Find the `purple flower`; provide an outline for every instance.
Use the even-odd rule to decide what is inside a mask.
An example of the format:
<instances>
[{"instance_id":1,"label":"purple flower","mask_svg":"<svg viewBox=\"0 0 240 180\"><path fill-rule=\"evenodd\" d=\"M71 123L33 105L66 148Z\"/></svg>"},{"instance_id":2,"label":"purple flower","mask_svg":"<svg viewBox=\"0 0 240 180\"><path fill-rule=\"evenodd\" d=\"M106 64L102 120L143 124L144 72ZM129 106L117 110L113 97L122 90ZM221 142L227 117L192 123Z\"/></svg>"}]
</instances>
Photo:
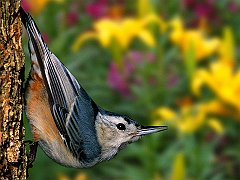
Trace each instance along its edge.
<instances>
[{"instance_id":1,"label":"purple flower","mask_svg":"<svg viewBox=\"0 0 240 180\"><path fill-rule=\"evenodd\" d=\"M116 19L121 18L124 11L124 5L123 5L124 0L117 0L113 1L107 0L97 0L99 1L94 1L86 6L86 11L88 15L95 19L97 19L105 17L114 18Z\"/></svg>"},{"instance_id":2,"label":"purple flower","mask_svg":"<svg viewBox=\"0 0 240 180\"><path fill-rule=\"evenodd\" d=\"M128 97L130 94L130 90L127 82L126 81L125 77L124 79L124 74L122 74L120 73L118 68L116 64L113 61L110 65L110 66L108 74L108 83L111 88L117 91L122 95L126 97Z\"/></svg>"},{"instance_id":3,"label":"purple flower","mask_svg":"<svg viewBox=\"0 0 240 180\"><path fill-rule=\"evenodd\" d=\"M210 18L214 16L216 12L216 9L214 5L214 0L206 0L200 1L188 0L184 0L182 1L184 6L184 7L191 11L199 18L203 17L208 18Z\"/></svg>"},{"instance_id":4,"label":"purple flower","mask_svg":"<svg viewBox=\"0 0 240 180\"><path fill-rule=\"evenodd\" d=\"M215 25L219 24L219 20L218 13L219 15L216 5L215 0L201 0L203 1L197 0L182 0L183 5L186 9L189 12L193 14L196 18L192 20L189 24L194 26L199 25L202 21L204 19L209 21Z\"/></svg>"},{"instance_id":5,"label":"purple flower","mask_svg":"<svg viewBox=\"0 0 240 180\"><path fill-rule=\"evenodd\" d=\"M26 0L22 0L21 5L25 11L29 12L31 8L31 7L30 3Z\"/></svg>"},{"instance_id":6,"label":"purple flower","mask_svg":"<svg viewBox=\"0 0 240 180\"><path fill-rule=\"evenodd\" d=\"M119 68L115 62L112 62L109 69L108 74L108 83L110 87L121 94L122 96L126 97L130 97L131 95L131 86L134 85L140 86L142 83L142 79L141 75L136 75L136 71L139 66L140 65L145 62L150 63L154 62L155 56L151 53L144 53L137 51L133 51L125 55L123 62L123 68ZM155 79L154 77L149 79L149 83L151 84L155 83Z\"/></svg>"},{"instance_id":7,"label":"purple flower","mask_svg":"<svg viewBox=\"0 0 240 180\"><path fill-rule=\"evenodd\" d=\"M166 79L167 77L166 86L169 90L170 89L174 87L179 83L180 79L180 78L176 73L172 72L171 72L167 75Z\"/></svg>"},{"instance_id":8,"label":"purple flower","mask_svg":"<svg viewBox=\"0 0 240 180\"><path fill-rule=\"evenodd\" d=\"M80 3L76 1L75 1L71 3L69 8L67 12L66 13L64 18L67 24L67 25L72 26L76 24L78 22L79 16Z\"/></svg>"},{"instance_id":9,"label":"purple flower","mask_svg":"<svg viewBox=\"0 0 240 180\"><path fill-rule=\"evenodd\" d=\"M100 18L106 15L108 10L108 7L107 0L99 0L99 1L91 3L86 6L86 11L88 15L92 17L98 19L96 18Z\"/></svg>"},{"instance_id":10,"label":"purple flower","mask_svg":"<svg viewBox=\"0 0 240 180\"><path fill-rule=\"evenodd\" d=\"M182 4L187 8L191 8L195 6L196 2L196 0L182 0Z\"/></svg>"},{"instance_id":11,"label":"purple flower","mask_svg":"<svg viewBox=\"0 0 240 180\"><path fill-rule=\"evenodd\" d=\"M43 32L42 35L43 40L48 44L49 42L49 38L47 34Z\"/></svg>"},{"instance_id":12,"label":"purple flower","mask_svg":"<svg viewBox=\"0 0 240 180\"><path fill-rule=\"evenodd\" d=\"M235 1L231 1L230 3L229 1L228 8L229 10L234 13L238 11L239 7L237 3Z\"/></svg>"},{"instance_id":13,"label":"purple flower","mask_svg":"<svg viewBox=\"0 0 240 180\"><path fill-rule=\"evenodd\" d=\"M74 12L70 12L66 14L67 25L68 24L70 26L72 26L76 24L78 20L78 13L73 11Z\"/></svg>"},{"instance_id":14,"label":"purple flower","mask_svg":"<svg viewBox=\"0 0 240 180\"><path fill-rule=\"evenodd\" d=\"M201 18L202 17L204 17L211 18L215 16L214 14L216 11L214 7L210 4L206 4L202 3L204 4L198 4L195 8L195 12L197 16Z\"/></svg>"}]
</instances>

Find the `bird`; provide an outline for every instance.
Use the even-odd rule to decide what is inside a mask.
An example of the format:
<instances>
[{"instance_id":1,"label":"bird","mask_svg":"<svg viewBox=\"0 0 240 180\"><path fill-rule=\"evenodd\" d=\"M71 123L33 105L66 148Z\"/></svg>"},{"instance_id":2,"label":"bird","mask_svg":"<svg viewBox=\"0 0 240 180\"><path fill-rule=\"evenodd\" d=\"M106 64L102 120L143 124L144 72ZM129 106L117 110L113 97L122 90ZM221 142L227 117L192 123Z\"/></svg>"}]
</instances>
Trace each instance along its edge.
<instances>
[{"instance_id":1,"label":"bird","mask_svg":"<svg viewBox=\"0 0 240 180\"><path fill-rule=\"evenodd\" d=\"M33 142L38 143L48 157L56 162L64 166L78 168L86 168L91 167L103 161L109 160L115 156L118 152L129 144L136 141L146 135L166 130L168 126L143 126L128 116L108 111L96 104L93 100L70 72L63 64L49 49L31 15L24 11L21 6L19 10L23 25L24 25L29 38L28 46L31 62L31 69L25 86L25 107L26 115L30 125L33 138Z\"/></svg>"}]
</instances>

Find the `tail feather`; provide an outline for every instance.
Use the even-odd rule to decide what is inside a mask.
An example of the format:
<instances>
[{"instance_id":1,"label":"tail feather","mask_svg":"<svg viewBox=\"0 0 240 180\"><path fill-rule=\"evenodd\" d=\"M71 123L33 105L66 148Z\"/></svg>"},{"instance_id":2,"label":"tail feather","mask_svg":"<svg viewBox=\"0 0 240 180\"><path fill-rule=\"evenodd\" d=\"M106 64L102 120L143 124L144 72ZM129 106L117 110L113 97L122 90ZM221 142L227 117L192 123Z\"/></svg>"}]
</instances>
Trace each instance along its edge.
<instances>
[{"instance_id":1,"label":"tail feather","mask_svg":"<svg viewBox=\"0 0 240 180\"><path fill-rule=\"evenodd\" d=\"M28 18L28 12L27 14L21 6L19 7L19 11L21 18L21 20L25 27L26 27L26 22Z\"/></svg>"},{"instance_id":2,"label":"tail feather","mask_svg":"<svg viewBox=\"0 0 240 180\"><path fill-rule=\"evenodd\" d=\"M26 13L23 9L21 6L19 10L21 17L22 23L23 23L30 39L29 44L30 42L29 49L32 54L36 54L38 63L43 74L44 70L44 66L43 61L45 58L45 54L47 47L44 41L38 28L30 14Z\"/></svg>"},{"instance_id":3,"label":"tail feather","mask_svg":"<svg viewBox=\"0 0 240 180\"><path fill-rule=\"evenodd\" d=\"M53 98L51 94L49 85L48 80L46 76L44 61L47 61L45 60L50 59L51 53L48 49L47 45L45 43L37 26L30 14L25 12L21 6L19 10L22 22L24 25L26 30L29 37L29 49L32 62L32 70L30 71L33 71L39 75L43 80L47 90L48 91L49 101L51 103L53 102Z\"/></svg>"},{"instance_id":4,"label":"tail feather","mask_svg":"<svg viewBox=\"0 0 240 180\"><path fill-rule=\"evenodd\" d=\"M67 69L54 54L50 51L45 43L37 26L30 14L26 13L22 8L19 9L22 21L27 31L29 38L29 48L31 55L31 60L35 62L36 61L39 68L46 87L51 105L58 104L65 108L70 108L72 103L74 102L75 98L80 90L80 86L76 80L72 75Z\"/></svg>"}]
</instances>

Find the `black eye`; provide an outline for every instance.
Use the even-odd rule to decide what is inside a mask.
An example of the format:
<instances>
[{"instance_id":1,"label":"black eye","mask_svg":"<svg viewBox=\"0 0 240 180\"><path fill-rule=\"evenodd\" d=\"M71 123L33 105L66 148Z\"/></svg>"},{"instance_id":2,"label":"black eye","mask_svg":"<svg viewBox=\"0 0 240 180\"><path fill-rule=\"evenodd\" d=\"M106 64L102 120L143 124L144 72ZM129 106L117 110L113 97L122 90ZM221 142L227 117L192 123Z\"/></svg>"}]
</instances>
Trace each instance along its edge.
<instances>
[{"instance_id":1,"label":"black eye","mask_svg":"<svg viewBox=\"0 0 240 180\"><path fill-rule=\"evenodd\" d=\"M124 124L120 123L116 125L119 130L125 130L126 128Z\"/></svg>"}]
</instances>

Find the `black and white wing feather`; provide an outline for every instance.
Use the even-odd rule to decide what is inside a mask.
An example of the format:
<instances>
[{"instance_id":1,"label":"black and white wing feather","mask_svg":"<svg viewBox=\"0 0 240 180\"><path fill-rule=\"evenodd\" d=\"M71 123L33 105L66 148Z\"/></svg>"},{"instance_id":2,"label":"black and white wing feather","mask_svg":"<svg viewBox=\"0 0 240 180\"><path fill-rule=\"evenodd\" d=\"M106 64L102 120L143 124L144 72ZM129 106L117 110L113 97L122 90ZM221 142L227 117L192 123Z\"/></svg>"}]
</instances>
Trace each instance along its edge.
<instances>
[{"instance_id":1,"label":"black and white wing feather","mask_svg":"<svg viewBox=\"0 0 240 180\"><path fill-rule=\"evenodd\" d=\"M51 111L58 129L66 144L76 158L77 158L81 161L90 162L97 158L101 152L96 134L95 123L95 118L98 111L98 107L88 95L69 71L48 48L43 39L33 19L29 14L25 13L23 9L20 9L20 12L22 20L29 36L29 48L30 52L34 52L36 56L44 83L48 92L49 102L51 106Z\"/></svg>"}]
</instances>

